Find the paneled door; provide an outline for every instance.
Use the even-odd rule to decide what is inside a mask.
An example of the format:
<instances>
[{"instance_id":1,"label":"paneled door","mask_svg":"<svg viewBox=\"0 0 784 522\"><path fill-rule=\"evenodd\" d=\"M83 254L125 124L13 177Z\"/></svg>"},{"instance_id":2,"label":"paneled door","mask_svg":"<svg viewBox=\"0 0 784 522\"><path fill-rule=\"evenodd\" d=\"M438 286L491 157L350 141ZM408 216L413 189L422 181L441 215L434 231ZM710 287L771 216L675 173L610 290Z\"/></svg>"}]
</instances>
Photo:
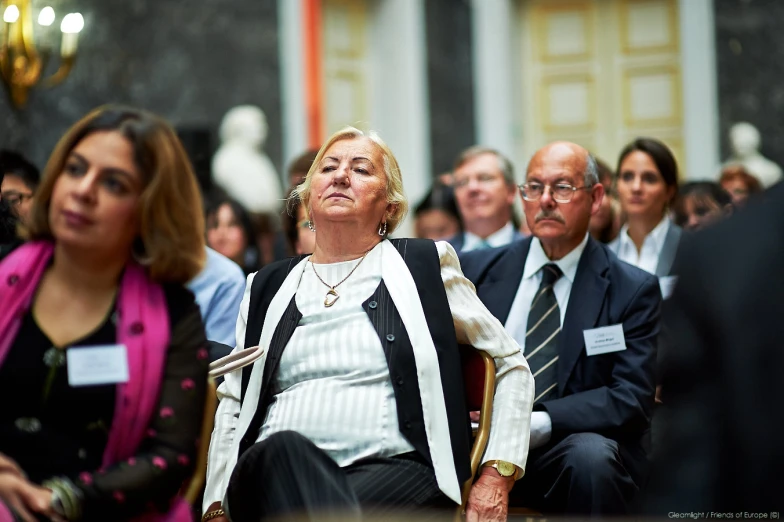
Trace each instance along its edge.
<instances>
[{"instance_id":1,"label":"paneled door","mask_svg":"<svg viewBox=\"0 0 784 522\"><path fill-rule=\"evenodd\" d=\"M526 158L542 145L555 140L569 140L583 145L614 168L620 148L637 136L652 136L663 140L671 147L681 166L684 161L680 47L678 33L678 6L676 0L521 0L521 79L523 106L523 151Z\"/></svg>"},{"instance_id":2,"label":"paneled door","mask_svg":"<svg viewBox=\"0 0 784 522\"><path fill-rule=\"evenodd\" d=\"M368 20L366 0L323 0L323 64L324 86L323 94L324 120L324 137L328 136L346 125L362 126L367 124L369 110L368 89L368 41L367 36Z\"/></svg>"}]
</instances>

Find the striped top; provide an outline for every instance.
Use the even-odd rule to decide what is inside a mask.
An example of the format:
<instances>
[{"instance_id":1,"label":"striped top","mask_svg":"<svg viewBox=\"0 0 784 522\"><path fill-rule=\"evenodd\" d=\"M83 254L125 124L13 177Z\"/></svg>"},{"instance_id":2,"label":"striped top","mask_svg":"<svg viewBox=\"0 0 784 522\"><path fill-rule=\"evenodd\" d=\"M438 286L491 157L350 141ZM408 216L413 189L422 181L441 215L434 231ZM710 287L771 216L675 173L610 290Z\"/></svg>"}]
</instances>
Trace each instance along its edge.
<instances>
[{"instance_id":1,"label":"striped top","mask_svg":"<svg viewBox=\"0 0 784 522\"><path fill-rule=\"evenodd\" d=\"M349 278L336 289L340 296L333 306L326 308L324 303L327 287L315 276L311 262L306 265L296 295L296 306L303 315L281 357L279 367L271 387L273 398L257 442L281 431L292 430L305 436L343 467L363 458L374 456L391 456L413 451L413 447L399 431L395 398L384 351L377 333L361 304L372 295L381 282L381 261L380 248L375 248ZM358 259L346 262L315 266L319 275L330 285L340 281L357 265Z\"/></svg>"}]
</instances>

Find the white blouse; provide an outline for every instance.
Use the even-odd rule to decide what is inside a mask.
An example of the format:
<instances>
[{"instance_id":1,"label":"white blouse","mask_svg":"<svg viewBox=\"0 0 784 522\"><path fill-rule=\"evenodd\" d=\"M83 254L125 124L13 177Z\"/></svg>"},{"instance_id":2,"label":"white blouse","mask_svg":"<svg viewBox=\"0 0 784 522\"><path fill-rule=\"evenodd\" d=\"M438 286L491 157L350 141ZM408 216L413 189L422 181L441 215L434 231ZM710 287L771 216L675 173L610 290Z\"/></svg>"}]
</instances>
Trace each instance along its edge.
<instances>
[{"instance_id":1,"label":"white blouse","mask_svg":"<svg viewBox=\"0 0 784 522\"><path fill-rule=\"evenodd\" d=\"M375 292L381 281L381 248L375 247L358 267L336 290L340 296L332 307L323 306L328 289L316 276L311 263L307 263L296 294L296 304L303 317L282 354L275 380L271 384L273 399L258 438L257 443L279 431L292 430L305 436L343 467L363 458L374 456L392 456L413 451L413 447L399 431L395 398L385 354L377 333L361 304ZM358 260L331 264L315 264L316 271L329 285L339 282L357 266Z\"/></svg>"}]
</instances>

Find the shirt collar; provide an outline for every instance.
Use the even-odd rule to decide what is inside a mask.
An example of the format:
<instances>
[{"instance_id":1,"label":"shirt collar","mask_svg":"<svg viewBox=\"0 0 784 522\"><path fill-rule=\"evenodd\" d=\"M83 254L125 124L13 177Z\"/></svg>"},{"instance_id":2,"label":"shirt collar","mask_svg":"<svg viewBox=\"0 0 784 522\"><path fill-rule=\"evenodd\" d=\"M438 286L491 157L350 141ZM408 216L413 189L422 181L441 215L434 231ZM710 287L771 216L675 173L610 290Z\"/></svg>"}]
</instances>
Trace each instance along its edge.
<instances>
[{"instance_id":1,"label":"shirt collar","mask_svg":"<svg viewBox=\"0 0 784 522\"><path fill-rule=\"evenodd\" d=\"M497 247L504 246L510 243L514 240L514 228L512 222L507 222L507 224L503 227L484 239L468 231L465 232L464 239L464 245L463 250L466 251L476 249L479 244L484 241L491 247Z\"/></svg>"},{"instance_id":2,"label":"shirt collar","mask_svg":"<svg viewBox=\"0 0 784 522\"><path fill-rule=\"evenodd\" d=\"M661 221L646 237L644 242L651 242L656 252L660 252L662 248L670 226L670 218L666 215ZM620 231L619 240L619 252L625 249L632 248L635 252L637 251L628 233L629 228L627 223L625 224Z\"/></svg>"},{"instance_id":3,"label":"shirt collar","mask_svg":"<svg viewBox=\"0 0 784 522\"><path fill-rule=\"evenodd\" d=\"M555 263L561 270L564 276L573 284L575 278L580 259L588 241L588 235L587 232L581 243L565 256L557 261L551 261L546 255L538 238L534 237L531 244L524 268L523 277L528 278L534 276L545 265L549 263Z\"/></svg>"}]
</instances>

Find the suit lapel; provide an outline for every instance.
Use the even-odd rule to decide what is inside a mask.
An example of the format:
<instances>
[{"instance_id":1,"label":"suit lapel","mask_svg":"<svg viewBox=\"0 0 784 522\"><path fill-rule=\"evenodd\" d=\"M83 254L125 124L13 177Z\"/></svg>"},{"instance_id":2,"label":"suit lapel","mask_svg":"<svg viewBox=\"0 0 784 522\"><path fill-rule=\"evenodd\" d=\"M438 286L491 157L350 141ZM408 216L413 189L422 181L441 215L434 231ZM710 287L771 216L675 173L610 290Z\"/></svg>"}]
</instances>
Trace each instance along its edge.
<instances>
[{"instance_id":1,"label":"suit lapel","mask_svg":"<svg viewBox=\"0 0 784 522\"><path fill-rule=\"evenodd\" d=\"M478 295L488 309L501 323L505 324L521 282L525 265L531 242L530 238L511 245L497 264L491 267L486 280L477 290Z\"/></svg>"},{"instance_id":2,"label":"suit lapel","mask_svg":"<svg viewBox=\"0 0 784 522\"><path fill-rule=\"evenodd\" d=\"M670 272L676 255L682 232L682 229L674 224L670 223L660 255L655 275L662 277L670 275Z\"/></svg>"},{"instance_id":3,"label":"suit lapel","mask_svg":"<svg viewBox=\"0 0 784 522\"><path fill-rule=\"evenodd\" d=\"M580 260L573 285L571 291L561 335L559 336L558 387L561 395L577 361L584 349L583 330L595 328L609 284L605 274L609 266L605 255L593 239L590 237Z\"/></svg>"}]
</instances>

